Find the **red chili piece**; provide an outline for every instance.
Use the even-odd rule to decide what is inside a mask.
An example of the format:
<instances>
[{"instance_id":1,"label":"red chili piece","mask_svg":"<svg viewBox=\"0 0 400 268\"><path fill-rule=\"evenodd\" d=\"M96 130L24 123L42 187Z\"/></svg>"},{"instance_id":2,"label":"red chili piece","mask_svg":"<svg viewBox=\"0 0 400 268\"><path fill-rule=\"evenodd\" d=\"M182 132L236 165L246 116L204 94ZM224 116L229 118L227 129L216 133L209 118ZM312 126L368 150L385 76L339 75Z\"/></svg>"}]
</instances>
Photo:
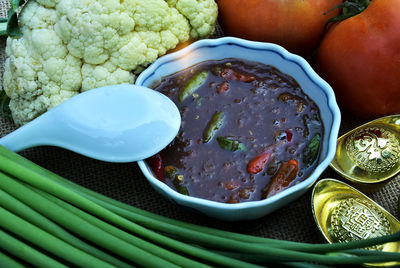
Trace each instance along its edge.
<instances>
[{"instance_id":1,"label":"red chili piece","mask_svg":"<svg viewBox=\"0 0 400 268\"><path fill-rule=\"evenodd\" d=\"M250 161L247 168L248 172L252 174L256 174L262 171L270 158L271 154L270 152L263 152L257 156Z\"/></svg>"},{"instance_id":2,"label":"red chili piece","mask_svg":"<svg viewBox=\"0 0 400 268\"><path fill-rule=\"evenodd\" d=\"M229 90L229 83L226 81L223 82L219 85L217 89L217 93L220 94L225 92Z\"/></svg>"},{"instance_id":3,"label":"red chili piece","mask_svg":"<svg viewBox=\"0 0 400 268\"><path fill-rule=\"evenodd\" d=\"M298 161L292 159L287 162L283 162L273 178L271 180L264 195L264 198L267 198L278 193L288 187L291 182L296 178L298 170Z\"/></svg>"},{"instance_id":4,"label":"red chili piece","mask_svg":"<svg viewBox=\"0 0 400 268\"><path fill-rule=\"evenodd\" d=\"M291 131L290 130L286 130L286 138L288 142L291 142L293 135Z\"/></svg>"},{"instance_id":5,"label":"red chili piece","mask_svg":"<svg viewBox=\"0 0 400 268\"><path fill-rule=\"evenodd\" d=\"M158 179L163 182L165 181L164 170L164 166L162 158L160 154L158 153L147 159L147 161L153 171Z\"/></svg>"},{"instance_id":6,"label":"red chili piece","mask_svg":"<svg viewBox=\"0 0 400 268\"><path fill-rule=\"evenodd\" d=\"M232 69L228 68L223 68L220 73L220 76L223 78L230 80L232 80L244 82L251 82L255 80L256 78L253 76L251 76L243 74L237 72Z\"/></svg>"}]
</instances>

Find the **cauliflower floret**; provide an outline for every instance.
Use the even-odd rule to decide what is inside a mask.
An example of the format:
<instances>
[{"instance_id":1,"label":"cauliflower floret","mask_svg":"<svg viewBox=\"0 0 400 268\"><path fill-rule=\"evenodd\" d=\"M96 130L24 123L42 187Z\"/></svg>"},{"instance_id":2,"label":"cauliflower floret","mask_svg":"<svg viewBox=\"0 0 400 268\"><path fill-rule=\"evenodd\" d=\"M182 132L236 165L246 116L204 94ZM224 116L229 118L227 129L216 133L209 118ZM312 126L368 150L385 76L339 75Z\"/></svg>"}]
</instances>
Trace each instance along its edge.
<instances>
[{"instance_id":1,"label":"cauliflower floret","mask_svg":"<svg viewBox=\"0 0 400 268\"><path fill-rule=\"evenodd\" d=\"M102 64L107 61L111 61L120 68L127 70L133 70L139 67L146 66L168 50L174 48L179 42L188 40L191 28L186 18L174 8L170 8L164 0L125 0L121 5L119 1L112 0L93 2L95 1L64 0L56 7L61 20L55 26L59 34L63 39L72 55L83 59L88 64ZM169 36L168 40L161 40L161 32L165 37ZM164 33L170 31L170 35Z\"/></svg>"},{"instance_id":2,"label":"cauliflower floret","mask_svg":"<svg viewBox=\"0 0 400 268\"><path fill-rule=\"evenodd\" d=\"M8 57L5 64L4 83L4 90L10 98L10 107L14 121L19 125L26 123L56 105L78 93L81 86L81 60L68 54L67 50L53 30L47 29L37 29L30 31L28 28L23 30L24 38L19 39L11 38L7 39L6 53Z\"/></svg>"},{"instance_id":3,"label":"cauliflower floret","mask_svg":"<svg viewBox=\"0 0 400 268\"><path fill-rule=\"evenodd\" d=\"M134 83L135 75L167 51L176 47L178 43L193 39L205 37L213 33L217 15L217 6L214 0L114 0L29 0L20 15L22 37L7 39L5 68L3 85L6 93L10 98L10 107L14 121L18 125L24 124L65 100L83 91L112 84Z\"/></svg>"},{"instance_id":4,"label":"cauliflower floret","mask_svg":"<svg viewBox=\"0 0 400 268\"><path fill-rule=\"evenodd\" d=\"M175 7L181 14L187 18L191 26L190 35L192 39L195 39L207 37L210 33L214 31L215 27L215 20L216 22L218 12L216 12L217 8L217 4L213 1L193 0L167 0L168 4Z\"/></svg>"},{"instance_id":5,"label":"cauliflower floret","mask_svg":"<svg viewBox=\"0 0 400 268\"><path fill-rule=\"evenodd\" d=\"M91 89L108 85L119 84L128 82L129 83L134 83L134 77L133 73L119 68L110 62L106 62L105 64L101 65L84 64L82 67L82 75L83 81L81 90L86 91Z\"/></svg>"}]
</instances>

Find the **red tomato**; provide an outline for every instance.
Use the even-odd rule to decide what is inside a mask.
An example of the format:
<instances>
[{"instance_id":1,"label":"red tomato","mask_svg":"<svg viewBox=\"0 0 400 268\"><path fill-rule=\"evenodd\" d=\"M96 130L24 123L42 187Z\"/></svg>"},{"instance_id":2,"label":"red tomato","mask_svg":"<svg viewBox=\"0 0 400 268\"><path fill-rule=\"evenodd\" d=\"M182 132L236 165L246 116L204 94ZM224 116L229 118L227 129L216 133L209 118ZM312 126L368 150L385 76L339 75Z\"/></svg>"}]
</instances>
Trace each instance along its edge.
<instances>
[{"instance_id":1,"label":"red tomato","mask_svg":"<svg viewBox=\"0 0 400 268\"><path fill-rule=\"evenodd\" d=\"M251 40L276 43L283 46L292 52L302 54L310 54L318 44L323 34L325 25L329 18L336 16L338 11L333 11L324 16L324 13L343 1L341 0L216 0L219 8L218 20L225 34Z\"/></svg>"},{"instance_id":2,"label":"red tomato","mask_svg":"<svg viewBox=\"0 0 400 268\"><path fill-rule=\"evenodd\" d=\"M400 6L400 0L373 0L369 6L361 13L337 24L332 27L322 41L317 58L317 67L318 71L334 89L338 103L344 110L365 118L373 118L389 114L400 113L400 17L398 13Z\"/></svg>"}]
</instances>

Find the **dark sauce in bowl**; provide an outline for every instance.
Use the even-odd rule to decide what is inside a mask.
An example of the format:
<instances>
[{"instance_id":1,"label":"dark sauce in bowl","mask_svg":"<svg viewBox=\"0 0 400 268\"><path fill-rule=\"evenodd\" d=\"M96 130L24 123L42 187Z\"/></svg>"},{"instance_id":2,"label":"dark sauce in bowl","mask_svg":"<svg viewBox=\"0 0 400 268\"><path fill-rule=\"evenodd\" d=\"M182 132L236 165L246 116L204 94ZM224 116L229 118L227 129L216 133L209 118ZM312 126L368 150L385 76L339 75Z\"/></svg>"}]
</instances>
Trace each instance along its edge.
<instances>
[{"instance_id":1,"label":"dark sauce in bowl","mask_svg":"<svg viewBox=\"0 0 400 268\"><path fill-rule=\"evenodd\" d=\"M206 61L166 77L153 88L171 98L181 111L182 125L179 133L173 142L157 155L148 161L158 178L180 193L214 201L232 203L259 200L269 197L307 178L317 164L323 132L319 110L315 103L305 94L295 80L272 66L259 63L229 58L216 61Z\"/></svg>"}]
</instances>

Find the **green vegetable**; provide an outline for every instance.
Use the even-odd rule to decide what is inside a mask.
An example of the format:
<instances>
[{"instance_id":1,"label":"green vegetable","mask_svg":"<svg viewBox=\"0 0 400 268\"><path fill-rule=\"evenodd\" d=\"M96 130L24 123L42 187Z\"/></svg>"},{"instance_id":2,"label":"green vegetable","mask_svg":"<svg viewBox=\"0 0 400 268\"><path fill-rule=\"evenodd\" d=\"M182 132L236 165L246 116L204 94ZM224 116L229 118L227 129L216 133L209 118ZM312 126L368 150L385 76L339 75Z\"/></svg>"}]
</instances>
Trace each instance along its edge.
<instances>
[{"instance_id":1,"label":"green vegetable","mask_svg":"<svg viewBox=\"0 0 400 268\"><path fill-rule=\"evenodd\" d=\"M190 79L180 91L178 96L178 100L179 102L183 102L186 98L194 93L206 80L208 76L208 71L201 71L197 73L191 78Z\"/></svg>"},{"instance_id":2,"label":"green vegetable","mask_svg":"<svg viewBox=\"0 0 400 268\"><path fill-rule=\"evenodd\" d=\"M178 171L175 167L171 166L166 166L165 169L165 173L167 178L171 179L175 178L174 177L178 172Z\"/></svg>"},{"instance_id":3,"label":"green vegetable","mask_svg":"<svg viewBox=\"0 0 400 268\"><path fill-rule=\"evenodd\" d=\"M21 236L26 240L39 247L47 251L76 265L81 265L89 267L112 267L112 266L82 251L59 239L51 235L32 224L24 220L1 207L0 208L0 227L16 235ZM5 178L2 176L1 180Z\"/></svg>"},{"instance_id":4,"label":"green vegetable","mask_svg":"<svg viewBox=\"0 0 400 268\"><path fill-rule=\"evenodd\" d=\"M132 267L127 264L108 254L86 243L72 235L58 225L48 219L31 208L5 192L0 189L0 202L4 208L9 211L13 211L14 214L30 222L39 227L49 233L62 240L67 242L73 246L91 254L92 255L100 259L108 262L119 267Z\"/></svg>"},{"instance_id":5,"label":"green vegetable","mask_svg":"<svg viewBox=\"0 0 400 268\"><path fill-rule=\"evenodd\" d=\"M6 118L11 119L12 119L11 111L9 107L10 98L7 95L4 90L0 90L0 114Z\"/></svg>"},{"instance_id":6,"label":"green vegetable","mask_svg":"<svg viewBox=\"0 0 400 268\"><path fill-rule=\"evenodd\" d=\"M167 166L165 169L166 176L172 181L175 187L178 192L185 195L189 195L189 192L187 188L184 184L183 177L183 175L179 174L178 175L178 171L175 167L171 166Z\"/></svg>"},{"instance_id":7,"label":"green vegetable","mask_svg":"<svg viewBox=\"0 0 400 268\"><path fill-rule=\"evenodd\" d=\"M217 139L217 141L219 145L222 149L225 149L233 152L238 150L243 151L247 150L246 149L245 145L242 143L238 141L228 137L218 136Z\"/></svg>"},{"instance_id":8,"label":"green vegetable","mask_svg":"<svg viewBox=\"0 0 400 268\"><path fill-rule=\"evenodd\" d=\"M8 12L8 17L6 34L9 36L13 37L17 37L22 35L22 33L20 29L18 24L18 20L17 11L12 8L10 8Z\"/></svg>"},{"instance_id":9,"label":"green vegetable","mask_svg":"<svg viewBox=\"0 0 400 268\"><path fill-rule=\"evenodd\" d=\"M203 133L203 139L205 143L209 142L220 128L221 128L224 122L225 116L223 112L221 110L220 112L216 112L208 123Z\"/></svg>"},{"instance_id":10,"label":"green vegetable","mask_svg":"<svg viewBox=\"0 0 400 268\"><path fill-rule=\"evenodd\" d=\"M8 35L7 34L7 23L8 19L6 18L0 18L0 36Z\"/></svg>"},{"instance_id":11,"label":"green vegetable","mask_svg":"<svg viewBox=\"0 0 400 268\"><path fill-rule=\"evenodd\" d=\"M311 140L303 152L303 163L308 166L312 165L316 159L318 154L321 140L321 138L320 134L316 134Z\"/></svg>"},{"instance_id":12,"label":"green vegetable","mask_svg":"<svg viewBox=\"0 0 400 268\"><path fill-rule=\"evenodd\" d=\"M0 36L9 35L7 36L14 37L18 37L22 35L22 33L19 27L18 18L18 16L19 8L24 5L27 1L23 0L22 1L16 0L12 0L11 3L11 7L8 11L8 18L0 18Z\"/></svg>"},{"instance_id":13,"label":"green vegetable","mask_svg":"<svg viewBox=\"0 0 400 268\"><path fill-rule=\"evenodd\" d=\"M175 175L174 180L173 178L173 183L175 187L178 192L185 195L189 195L189 192L187 188L184 184L183 175L182 175L178 174L180 175Z\"/></svg>"},{"instance_id":14,"label":"green vegetable","mask_svg":"<svg viewBox=\"0 0 400 268\"><path fill-rule=\"evenodd\" d=\"M26 267L22 265L21 264L14 260L10 257L4 254L0 251L0 267L17 268L22 268ZM1 233L0 235L1 237Z\"/></svg>"},{"instance_id":15,"label":"green vegetable","mask_svg":"<svg viewBox=\"0 0 400 268\"><path fill-rule=\"evenodd\" d=\"M21 260L25 260L26 262L38 267L44 267L65 268L68 267L55 260L47 256L41 252L35 249L16 238L0 229L0 248L9 253L15 256L20 258ZM7 266L0 266L3 267L9 267Z\"/></svg>"},{"instance_id":16,"label":"green vegetable","mask_svg":"<svg viewBox=\"0 0 400 268\"><path fill-rule=\"evenodd\" d=\"M96 267L111 265L107 260L97 258L86 251L56 237L56 230L45 222L54 222L77 238L82 238L100 251L111 252L130 265L172 267L176 265L186 267L226 266L232 267L264 267L269 264L293 267L318 267L310 263L335 265L372 263L377 262L400 261L400 254L358 249L378 244L400 240L400 232L387 236L344 243L326 244L311 244L257 237L209 228L171 219L142 210L114 200L75 184L59 176L0 146L0 204L0 249L15 256L30 264L38 266L64 267L58 262L62 260L69 264L79 264L97 263ZM32 247L48 250L54 254L47 256ZM25 237L23 241L14 238L13 235ZM33 246L26 245L24 241L30 241ZM15 200L19 200L16 205L11 205ZM29 250L17 251L21 247ZM6 260L0 255L0 262ZM39 216L31 211L38 211ZM54 261L53 256L59 257ZM133 249L135 243L137 248Z\"/></svg>"}]
</instances>

